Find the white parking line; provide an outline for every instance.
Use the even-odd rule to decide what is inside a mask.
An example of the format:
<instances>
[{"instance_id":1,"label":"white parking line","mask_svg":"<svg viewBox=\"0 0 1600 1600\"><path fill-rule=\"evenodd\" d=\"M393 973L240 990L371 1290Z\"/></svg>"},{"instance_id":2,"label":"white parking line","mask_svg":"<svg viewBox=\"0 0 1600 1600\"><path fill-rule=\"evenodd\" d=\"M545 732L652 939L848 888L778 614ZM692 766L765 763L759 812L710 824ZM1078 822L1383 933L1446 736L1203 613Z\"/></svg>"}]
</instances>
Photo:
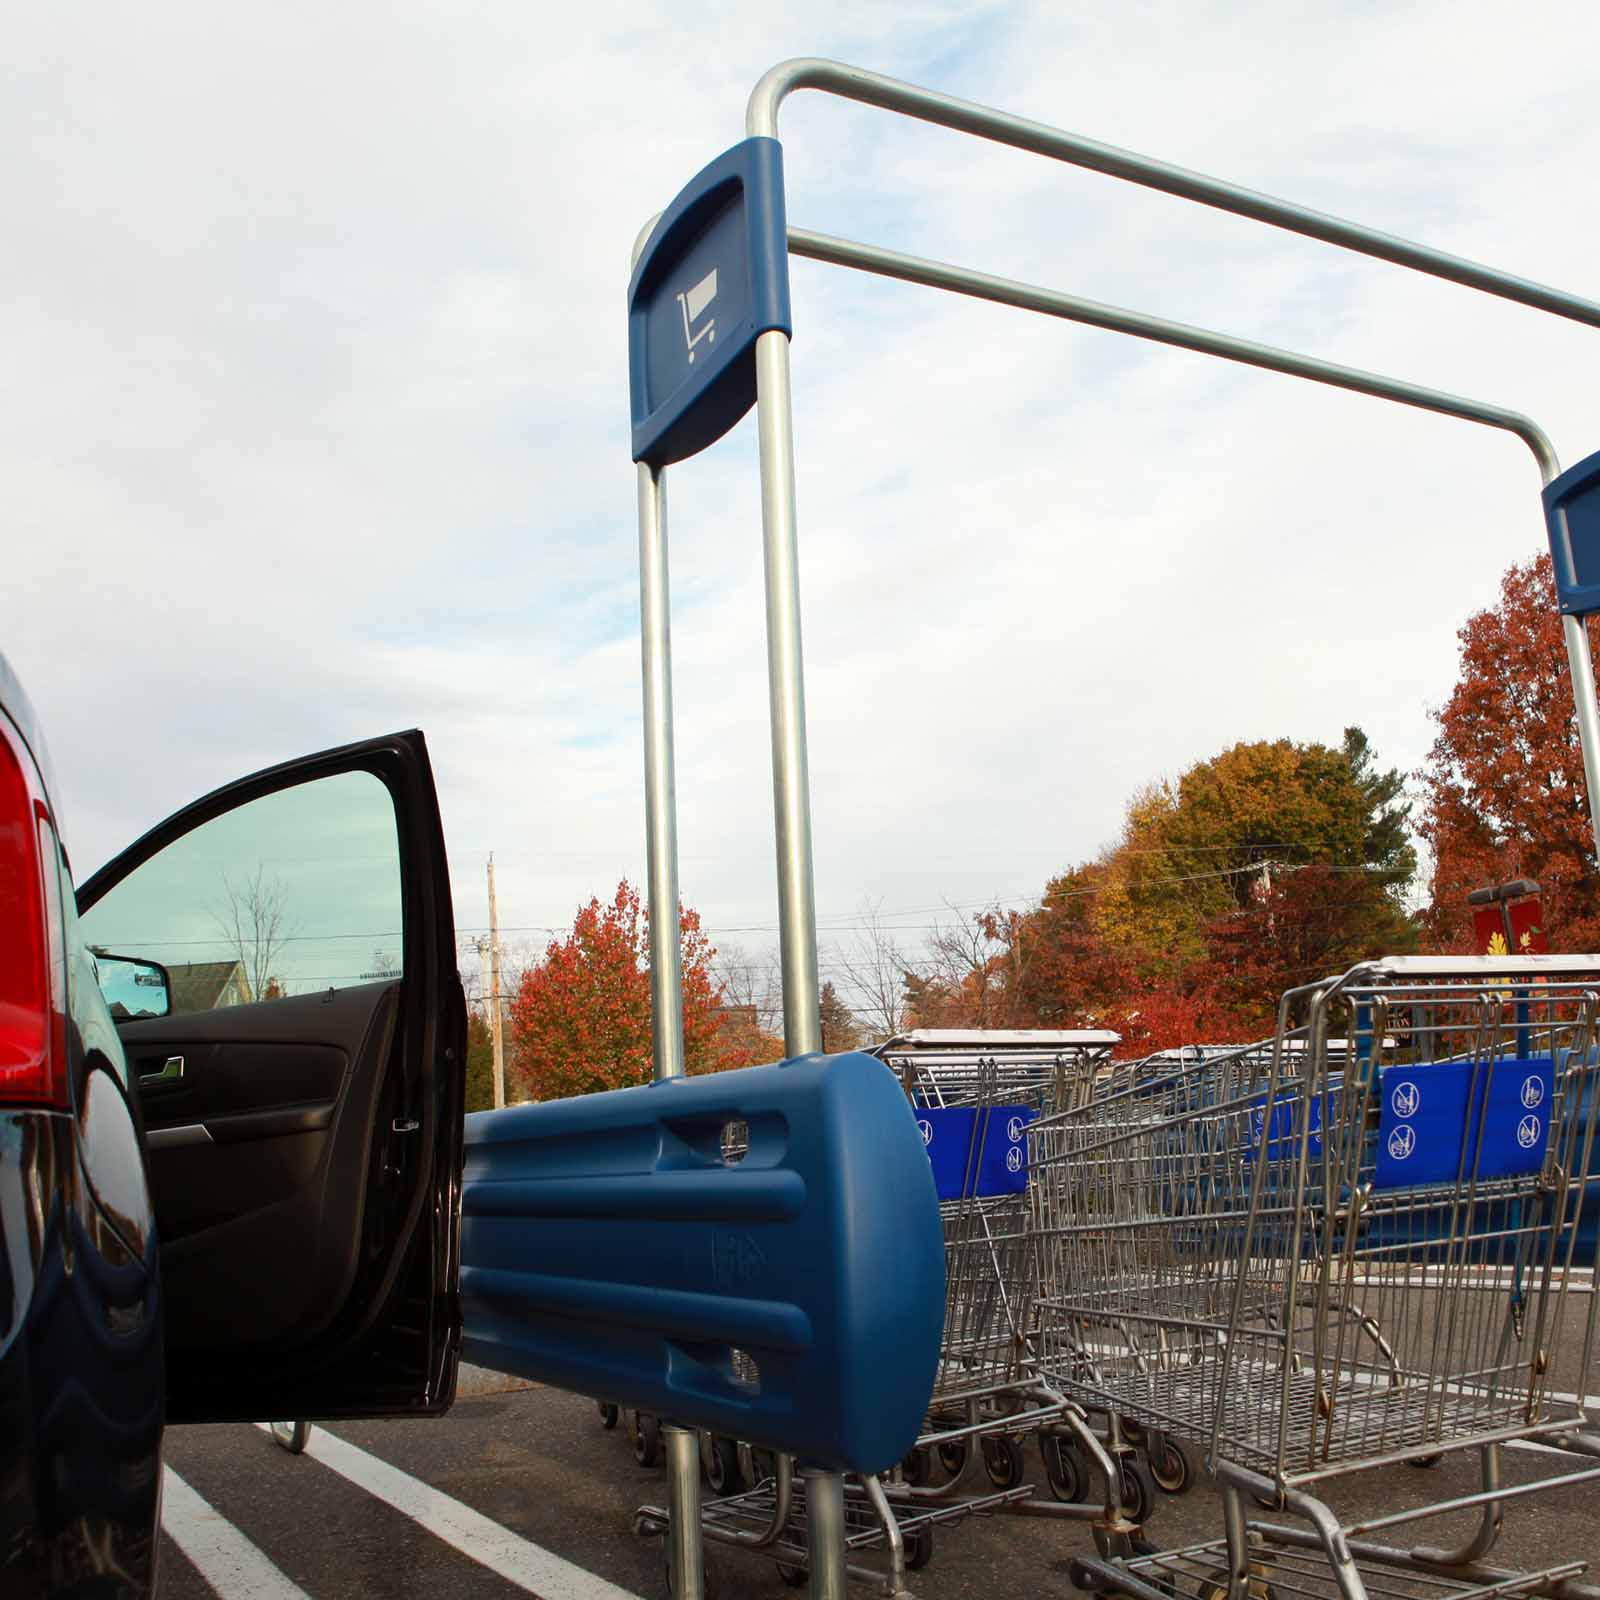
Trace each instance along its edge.
<instances>
[{"instance_id":1,"label":"white parking line","mask_svg":"<svg viewBox=\"0 0 1600 1600\"><path fill-rule=\"evenodd\" d=\"M541 1600L641 1600L637 1596L534 1544L470 1507L320 1427L313 1427L305 1453L407 1516L445 1543Z\"/></svg>"},{"instance_id":2,"label":"white parking line","mask_svg":"<svg viewBox=\"0 0 1600 1600\"><path fill-rule=\"evenodd\" d=\"M164 1468L162 1527L221 1600L311 1600L265 1554L213 1508L168 1466Z\"/></svg>"}]
</instances>

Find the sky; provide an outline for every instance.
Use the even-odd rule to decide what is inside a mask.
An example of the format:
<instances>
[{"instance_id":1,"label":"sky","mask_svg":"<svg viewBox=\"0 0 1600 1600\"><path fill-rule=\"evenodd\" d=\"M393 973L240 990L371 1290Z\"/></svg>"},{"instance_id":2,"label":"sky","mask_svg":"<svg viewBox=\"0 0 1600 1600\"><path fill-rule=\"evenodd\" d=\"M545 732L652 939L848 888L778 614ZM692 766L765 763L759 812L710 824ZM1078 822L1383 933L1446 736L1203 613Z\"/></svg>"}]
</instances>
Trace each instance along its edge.
<instances>
[{"instance_id":1,"label":"sky","mask_svg":"<svg viewBox=\"0 0 1600 1600\"><path fill-rule=\"evenodd\" d=\"M0 465L12 557L0 602L0 641L48 729L78 879L188 798L266 764L403 726L428 734L464 941L487 926L484 863L493 850L506 941L530 954L588 898L644 873L635 481L628 455L625 290L634 235L702 165L739 139L753 83L786 56L824 54L1023 114L1580 292L1596 293L1599 9L1589 5L1208 3L527 5L400 0L242 8L176 1L30 8L10 18L0 83L7 245L0 253ZM1456 629L1543 540L1535 465L1510 436L1124 338L800 261L793 262L795 432L818 906L826 975L869 904L912 945L945 908L1028 902L1054 873L1114 841L1132 791L1246 738L1337 741L1359 722L1384 766L1419 767L1456 671ZM790 223L955 261L1519 407L1541 420L1568 464L1600 447L1599 332L1098 176L806 92L782 112ZM763 951L776 925L756 451L752 420L668 476L683 893L721 946Z\"/></svg>"}]
</instances>

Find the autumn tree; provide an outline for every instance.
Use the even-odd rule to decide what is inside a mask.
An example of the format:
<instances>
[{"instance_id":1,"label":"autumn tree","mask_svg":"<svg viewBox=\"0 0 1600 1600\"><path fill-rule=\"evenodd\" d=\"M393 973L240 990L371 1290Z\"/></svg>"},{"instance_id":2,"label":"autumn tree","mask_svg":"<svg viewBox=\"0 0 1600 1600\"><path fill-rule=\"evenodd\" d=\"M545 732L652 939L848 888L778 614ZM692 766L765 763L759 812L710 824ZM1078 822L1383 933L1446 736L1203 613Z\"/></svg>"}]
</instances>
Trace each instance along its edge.
<instances>
[{"instance_id":1,"label":"autumn tree","mask_svg":"<svg viewBox=\"0 0 1600 1600\"><path fill-rule=\"evenodd\" d=\"M1393 947L1408 941L1403 895L1415 872L1416 858L1408 839L1402 774L1377 770L1366 735L1352 726L1339 748L1283 740L1240 743L1188 769L1175 784L1161 783L1140 792L1130 804L1123 840L1106 860L1105 882L1093 915L1099 932L1114 946L1140 955L1145 966L1161 969L1207 956L1206 930L1217 918L1257 914L1279 879L1307 867L1368 882L1368 889L1344 896L1344 908L1360 943Z\"/></svg>"},{"instance_id":2,"label":"autumn tree","mask_svg":"<svg viewBox=\"0 0 1600 1600\"><path fill-rule=\"evenodd\" d=\"M492 1033L489 1021L476 1007L469 1006L464 1103L464 1110L469 1113L494 1108L493 1054Z\"/></svg>"},{"instance_id":3,"label":"autumn tree","mask_svg":"<svg viewBox=\"0 0 1600 1600\"><path fill-rule=\"evenodd\" d=\"M1424 918L1439 947L1463 951L1473 948L1467 893L1484 884L1531 876L1543 887L1544 917L1553 942L1570 949L1593 949L1600 940L1600 891L1569 667L1548 552L1505 572L1497 604L1471 616L1459 631L1459 680L1435 718L1439 732L1420 777L1426 792L1418 830L1432 850L1431 904Z\"/></svg>"},{"instance_id":4,"label":"autumn tree","mask_svg":"<svg viewBox=\"0 0 1600 1600\"><path fill-rule=\"evenodd\" d=\"M834 1054L856 1049L860 1042L860 1030L849 1007L838 994L832 981L825 981L821 987L819 1002L822 1049L824 1053Z\"/></svg>"},{"instance_id":5,"label":"autumn tree","mask_svg":"<svg viewBox=\"0 0 1600 1600\"><path fill-rule=\"evenodd\" d=\"M959 984L923 985L951 1016L965 1000L964 1023L983 1013L989 1026L1106 1027L1123 1033L1125 1055L1178 1044L1245 1040L1270 1028L1280 992L1369 955L1410 948L1415 939L1403 898L1415 870L1402 773L1379 769L1364 733L1352 726L1339 747L1281 741L1240 744L1190 768L1174 783L1156 783L1134 794L1121 841L1097 861L1085 863L1050 881L1038 906L1024 912L993 909L975 920L989 941L979 966Z\"/></svg>"},{"instance_id":6,"label":"autumn tree","mask_svg":"<svg viewBox=\"0 0 1600 1600\"><path fill-rule=\"evenodd\" d=\"M578 911L571 932L549 943L542 958L524 972L511 1001L509 1069L532 1099L546 1100L646 1083L653 1075L649 955L647 916L637 889L623 879L609 903L593 898ZM711 969L714 952L693 909L680 907L685 1063L691 1074L738 1064L721 1037L722 996Z\"/></svg>"}]
</instances>

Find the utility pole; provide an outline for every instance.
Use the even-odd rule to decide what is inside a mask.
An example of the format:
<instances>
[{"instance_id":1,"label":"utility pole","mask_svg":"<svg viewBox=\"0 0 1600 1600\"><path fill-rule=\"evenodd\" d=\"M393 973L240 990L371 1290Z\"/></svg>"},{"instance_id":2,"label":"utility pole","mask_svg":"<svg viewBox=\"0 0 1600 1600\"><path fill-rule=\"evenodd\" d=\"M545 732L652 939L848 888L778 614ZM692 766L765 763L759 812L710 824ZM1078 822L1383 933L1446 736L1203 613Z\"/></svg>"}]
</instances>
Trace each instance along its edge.
<instances>
[{"instance_id":1,"label":"utility pole","mask_svg":"<svg viewBox=\"0 0 1600 1600\"><path fill-rule=\"evenodd\" d=\"M488 900L490 933L489 944L489 1001L493 1059L493 1087L495 1108L506 1105L503 1035L500 986L500 959L493 855L490 851L487 868Z\"/></svg>"}]
</instances>

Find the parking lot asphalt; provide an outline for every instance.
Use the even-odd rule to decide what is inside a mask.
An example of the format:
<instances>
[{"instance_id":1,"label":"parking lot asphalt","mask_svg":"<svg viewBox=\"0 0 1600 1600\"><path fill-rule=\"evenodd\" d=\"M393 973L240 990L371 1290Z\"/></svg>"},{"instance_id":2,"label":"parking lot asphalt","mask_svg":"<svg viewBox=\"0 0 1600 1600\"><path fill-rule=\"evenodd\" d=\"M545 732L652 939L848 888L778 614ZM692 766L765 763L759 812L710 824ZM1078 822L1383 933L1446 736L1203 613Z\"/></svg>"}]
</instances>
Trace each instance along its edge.
<instances>
[{"instance_id":1,"label":"parking lot asphalt","mask_svg":"<svg viewBox=\"0 0 1600 1600\"><path fill-rule=\"evenodd\" d=\"M664 1593L662 1542L632 1533L633 1510L664 1499L664 1475L636 1465L625 1428L605 1431L593 1402L541 1387L502 1390L481 1382L443 1418L316 1427L305 1455L292 1457L259 1428L245 1425L173 1428L168 1433L162 1600L263 1597L268 1600L327 1600L358 1596L488 1600L535 1595L545 1600L651 1600ZM921 1600L993 1600L994 1596L1071 1595L1069 1561L1093 1549L1086 1523L988 1515L935 1530L933 1559L910 1583ZM1569 1558L1600 1564L1600 1483L1585 1483L1510 1503L1494 1563L1524 1567ZM1396 1466L1339 1479L1328 1494L1342 1516L1368 1516L1469 1492L1476 1484L1477 1456L1457 1453L1430 1470ZM1220 1499L1203 1475L1189 1494L1160 1500L1147 1537L1165 1548L1220 1536ZM710 1588L720 1597L787 1594L771 1561L712 1544L706 1553ZM1545 1449L1507 1450L1505 1479L1519 1484L1582 1466L1576 1458ZM1400 1531L1400 1538L1444 1542L1469 1526L1460 1515ZM1029 1446L1029 1473L1038 1471L1039 1457Z\"/></svg>"}]
</instances>

